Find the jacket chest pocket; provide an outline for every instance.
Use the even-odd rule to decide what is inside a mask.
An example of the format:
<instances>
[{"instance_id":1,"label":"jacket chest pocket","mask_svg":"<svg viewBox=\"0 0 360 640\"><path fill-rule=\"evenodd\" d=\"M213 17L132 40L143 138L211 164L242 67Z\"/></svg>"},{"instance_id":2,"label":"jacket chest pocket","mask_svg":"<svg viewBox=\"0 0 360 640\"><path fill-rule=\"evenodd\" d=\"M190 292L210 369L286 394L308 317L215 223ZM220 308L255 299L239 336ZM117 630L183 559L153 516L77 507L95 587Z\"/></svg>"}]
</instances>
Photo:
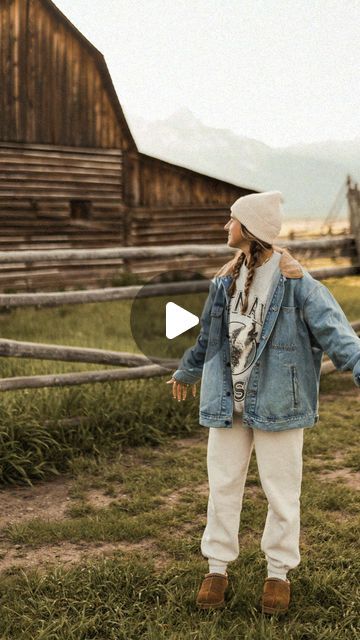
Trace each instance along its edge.
<instances>
[{"instance_id":1,"label":"jacket chest pocket","mask_svg":"<svg viewBox=\"0 0 360 640\"><path fill-rule=\"evenodd\" d=\"M216 304L212 307L210 314L209 344L220 342L219 341L222 333L223 317L223 306Z\"/></svg>"},{"instance_id":2,"label":"jacket chest pocket","mask_svg":"<svg viewBox=\"0 0 360 640\"><path fill-rule=\"evenodd\" d=\"M279 352L290 353L296 351L297 321L297 315L298 311L297 307L281 306L279 312L275 326L270 338L269 343L270 349L274 349Z\"/></svg>"}]
</instances>

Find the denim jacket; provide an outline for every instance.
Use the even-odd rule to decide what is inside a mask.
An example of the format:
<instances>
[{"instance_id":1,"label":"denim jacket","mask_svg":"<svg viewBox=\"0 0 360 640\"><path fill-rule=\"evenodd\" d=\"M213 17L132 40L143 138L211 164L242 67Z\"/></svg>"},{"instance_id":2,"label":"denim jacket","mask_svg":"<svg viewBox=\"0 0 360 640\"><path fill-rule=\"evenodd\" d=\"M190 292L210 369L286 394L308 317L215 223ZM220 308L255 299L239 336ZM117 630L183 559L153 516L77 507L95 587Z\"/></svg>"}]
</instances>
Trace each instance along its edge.
<instances>
[{"instance_id":1,"label":"denim jacket","mask_svg":"<svg viewBox=\"0 0 360 640\"><path fill-rule=\"evenodd\" d=\"M284 249L274 246L282 255L271 283L265 311L265 317L254 363L249 376L244 400L242 420L245 425L268 431L279 431L292 428L311 427L318 421L320 371L323 353L327 353L338 371L352 370L355 385L360 388L360 340L348 321L341 307L326 286L312 277L307 270ZM208 427L231 427L233 418L233 393L228 326L228 307L230 300L228 289L233 277L229 274L214 276L211 280L208 294L200 319L201 329L194 346L186 350L173 377L177 381L190 384L201 380L199 415L199 424Z\"/></svg>"}]
</instances>

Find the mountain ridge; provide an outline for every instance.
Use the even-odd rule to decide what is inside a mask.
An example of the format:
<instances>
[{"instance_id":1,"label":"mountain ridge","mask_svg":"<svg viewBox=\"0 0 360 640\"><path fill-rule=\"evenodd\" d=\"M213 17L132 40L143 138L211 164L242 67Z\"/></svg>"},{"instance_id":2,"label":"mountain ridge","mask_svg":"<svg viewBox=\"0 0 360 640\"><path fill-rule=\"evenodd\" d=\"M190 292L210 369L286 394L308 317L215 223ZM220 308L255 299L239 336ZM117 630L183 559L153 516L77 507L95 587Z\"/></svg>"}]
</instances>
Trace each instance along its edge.
<instances>
[{"instance_id":1,"label":"mountain ridge","mask_svg":"<svg viewBox=\"0 0 360 640\"><path fill-rule=\"evenodd\" d=\"M349 141L328 140L317 143L304 143L279 147L272 147L261 141L238 134L227 128L216 128L207 126L187 108L181 108L166 118L151 121L139 116L131 115L128 120L139 151L177 165L254 190L281 190L284 196L284 211L287 216L304 218L325 217L331 208L339 191L343 187L346 177L350 173L355 180L360 178L360 137ZM345 197L338 219L347 218Z\"/></svg>"}]
</instances>

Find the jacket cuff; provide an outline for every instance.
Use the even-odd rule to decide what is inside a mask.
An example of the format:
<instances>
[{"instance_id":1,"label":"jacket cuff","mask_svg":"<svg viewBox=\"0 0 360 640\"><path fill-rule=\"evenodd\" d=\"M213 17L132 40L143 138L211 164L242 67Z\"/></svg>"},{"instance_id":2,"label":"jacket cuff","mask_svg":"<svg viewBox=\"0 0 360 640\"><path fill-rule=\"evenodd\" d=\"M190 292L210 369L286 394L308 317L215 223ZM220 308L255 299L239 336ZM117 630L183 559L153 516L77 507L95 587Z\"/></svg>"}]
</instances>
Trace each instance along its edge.
<instances>
[{"instance_id":1,"label":"jacket cuff","mask_svg":"<svg viewBox=\"0 0 360 640\"><path fill-rule=\"evenodd\" d=\"M191 371L191 369L184 370L180 369L177 369L172 375L173 378L177 381L181 383L188 384L193 384L199 382L201 379L201 374L199 377L199 374Z\"/></svg>"}]
</instances>

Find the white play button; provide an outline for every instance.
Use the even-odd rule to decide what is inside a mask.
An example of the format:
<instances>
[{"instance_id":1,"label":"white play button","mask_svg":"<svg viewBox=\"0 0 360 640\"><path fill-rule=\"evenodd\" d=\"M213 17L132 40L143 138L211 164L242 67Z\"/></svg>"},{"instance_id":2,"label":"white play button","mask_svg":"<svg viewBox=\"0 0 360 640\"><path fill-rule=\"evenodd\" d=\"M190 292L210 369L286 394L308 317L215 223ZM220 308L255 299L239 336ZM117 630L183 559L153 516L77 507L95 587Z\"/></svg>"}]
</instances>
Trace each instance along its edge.
<instances>
[{"instance_id":1,"label":"white play button","mask_svg":"<svg viewBox=\"0 0 360 640\"><path fill-rule=\"evenodd\" d=\"M168 339L172 339L195 326L199 323L199 318L195 315L176 304L172 302L168 302L166 305L166 336Z\"/></svg>"},{"instance_id":2,"label":"white play button","mask_svg":"<svg viewBox=\"0 0 360 640\"><path fill-rule=\"evenodd\" d=\"M137 346L137 351L145 356L148 360L157 365L162 361L172 361L167 370L173 372L179 363L187 349L193 346L200 331L202 320L202 314L211 283L209 279L203 278L199 272L181 269L181 270L167 270L150 278L138 291L132 303L131 308L130 320L131 334ZM222 348L224 331L216 343L212 345L210 354L207 354L207 362ZM198 285L193 283L200 280L204 280L202 291L198 291ZM188 286L182 287L185 280Z\"/></svg>"}]
</instances>

